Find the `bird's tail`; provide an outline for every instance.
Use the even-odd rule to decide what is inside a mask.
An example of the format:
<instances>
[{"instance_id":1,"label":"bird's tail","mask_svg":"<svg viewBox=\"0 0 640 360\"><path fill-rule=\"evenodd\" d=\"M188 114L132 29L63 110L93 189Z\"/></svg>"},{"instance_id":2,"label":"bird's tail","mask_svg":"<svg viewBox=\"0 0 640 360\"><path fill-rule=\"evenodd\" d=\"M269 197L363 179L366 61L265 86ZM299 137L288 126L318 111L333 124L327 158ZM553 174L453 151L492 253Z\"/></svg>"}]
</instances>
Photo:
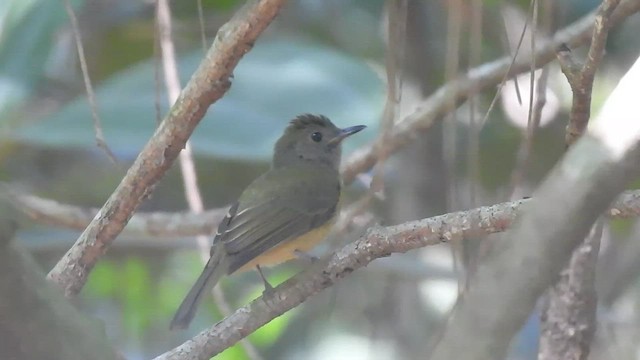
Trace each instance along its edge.
<instances>
[{"instance_id":1,"label":"bird's tail","mask_svg":"<svg viewBox=\"0 0 640 360\"><path fill-rule=\"evenodd\" d=\"M222 276L226 274L227 270L227 259L225 251L218 245L212 254L203 271L177 310L170 324L170 329L186 329L194 317L198 306L204 296L211 291Z\"/></svg>"}]
</instances>

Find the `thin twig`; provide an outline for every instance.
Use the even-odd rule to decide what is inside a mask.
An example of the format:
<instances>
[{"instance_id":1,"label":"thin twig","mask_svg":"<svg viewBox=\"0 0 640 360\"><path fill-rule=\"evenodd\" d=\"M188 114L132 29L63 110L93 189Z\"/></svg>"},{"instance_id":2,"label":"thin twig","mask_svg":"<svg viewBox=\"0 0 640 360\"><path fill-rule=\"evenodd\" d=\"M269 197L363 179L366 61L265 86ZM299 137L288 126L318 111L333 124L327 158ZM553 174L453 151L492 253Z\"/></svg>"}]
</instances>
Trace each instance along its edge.
<instances>
[{"instance_id":1,"label":"thin twig","mask_svg":"<svg viewBox=\"0 0 640 360\"><path fill-rule=\"evenodd\" d=\"M199 25L200 29L201 39L203 51L207 52L206 51L207 47L207 39L205 31L205 27L204 14L202 0L197 0L198 16Z\"/></svg>"},{"instance_id":2,"label":"thin twig","mask_svg":"<svg viewBox=\"0 0 640 360\"><path fill-rule=\"evenodd\" d=\"M480 171L480 151L479 147L480 139L480 132L484 123L478 121L476 112L477 108L476 102L478 97L473 94L469 97L469 141L467 153L467 164L469 183L469 201L472 206L477 206L477 187ZM469 43L469 69L480 64L482 53L483 25L483 0L471 0L471 17Z\"/></svg>"},{"instance_id":3,"label":"thin twig","mask_svg":"<svg viewBox=\"0 0 640 360\"><path fill-rule=\"evenodd\" d=\"M482 120L482 124L486 123L501 93L501 91L509 77L512 69L516 62L526 34L528 26L528 16L527 20L523 25L521 33L514 51L511 51L508 39L508 29L505 16L503 12L505 35L507 44L506 44L510 52L510 61L508 70L503 74L502 79L498 86L497 90L493 97L491 102ZM517 76L513 78L516 96L519 104L522 104L522 99ZM529 7L529 12L533 11L533 3Z\"/></svg>"},{"instance_id":4,"label":"thin twig","mask_svg":"<svg viewBox=\"0 0 640 360\"><path fill-rule=\"evenodd\" d=\"M84 285L90 271L124 227L142 200L152 192L153 187L170 167L178 156L190 136L210 105L224 95L229 88L232 72L239 61L251 48L261 33L273 19L284 4L284 0L255 0L250 2L242 9L226 24L219 29L218 34L211 48L172 108L137 158L119 185L98 214L80 236L74 245L52 270L48 275L49 279L59 285L68 297L76 295Z\"/></svg>"},{"instance_id":5,"label":"thin twig","mask_svg":"<svg viewBox=\"0 0 640 360\"><path fill-rule=\"evenodd\" d=\"M200 214L195 214L188 212L138 212L132 216L122 234L134 236L168 237L172 238L203 235L211 234L226 214L229 208L212 208ZM100 209L96 208L83 207L60 203L54 200L39 197L22 192L5 184L0 183L0 197L7 197L15 206L32 219L40 223L77 230L82 230L88 226L92 220L98 213Z\"/></svg>"},{"instance_id":6,"label":"thin twig","mask_svg":"<svg viewBox=\"0 0 640 360\"><path fill-rule=\"evenodd\" d=\"M527 132L529 134L533 134L533 110L535 94L535 87L536 83L535 74L536 68L535 57L532 57L530 66L529 103L528 109ZM531 54L534 54L536 49L536 38L538 35L538 25L539 2L536 0L531 0L532 13L531 40L530 44L531 48Z\"/></svg>"},{"instance_id":7,"label":"thin twig","mask_svg":"<svg viewBox=\"0 0 640 360\"><path fill-rule=\"evenodd\" d=\"M459 189L455 175L458 159L457 142L458 133L457 128L458 124L456 108L458 104L453 97L448 105L447 114L448 121L444 125L442 129L442 159L445 173L444 176L446 186L444 190L446 191L445 200L447 210L455 209L458 202L458 195ZM459 71L460 53L460 48L462 36L463 16L464 12L463 8L463 4L461 0L448 1L447 13L446 47L444 71L444 75L446 83L452 83ZM455 255L457 248L455 245L451 247Z\"/></svg>"},{"instance_id":8,"label":"thin twig","mask_svg":"<svg viewBox=\"0 0 640 360\"><path fill-rule=\"evenodd\" d=\"M524 139L521 143L516 156L516 164L511 175L511 180L510 199L521 197L519 189L526 177L526 174L529 164L535 133L539 127L542 111L546 103L547 82L549 73L549 66L544 66L541 71L538 79L535 78L535 70L534 61L532 61L530 72L530 96L527 126L523 134ZM536 38L538 35L538 16L540 4L536 1L531 1L532 19L531 50L535 50ZM551 32L551 19L552 15L547 0L541 6L545 6L542 27L544 36Z\"/></svg>"},{"instance_id":9,"label":"thin twig","mask_svg":"<svg viewBox=\"0 0 640 360\"><path fill-rule=\"evenodd\" d=\"M535 102L532 110L530 110L531 116L531 120L523 134L523 139L518 150L516 158L516 164L511 177L511 194L510 198L522 197L518 190L522 183L526 178L526 173L529 166L535 133L539 126L542 114L546 101L547 82L549 74L549 67L546 66L542 68L539 78L536 82L535 91Z\"/></svg>"},{"instance_id":10,"label":"thin twig","mask_svg":"<svg viewBox=\"0 0 640 360\"><path fill-rule=\"evenodd\" d=\"M478 205L477 192L479 182L480 166L480 132L484 124L477 119L477 94L471 94L468 100L469 118L468 141L466 155L468 198L467 202L469 206L474 207ZM458 275L458 292L460 293L466 289L469 284L476 267L478 258L478 246L467 241L460 244L452 244L451 248L454 256L453 259L454 270ZM468 44L469 58L468 71L480 64L482 50L483 0L471 0L469 13L470 19ZM461 269L459 263L464 264ZM498 93L495 94L496 100Z\"/></svg>"},{"instance_id":11,"label":"thin twig","mask_svg":"<svg viewBox=\"0 0 640 360\"><path fill-rule=\"evenodd\" d=\"M86 90L94 125L96 145L103 150L114 164L118 164L116 157L109 147L105 139L98 111L97 101L95 95L90 77L79 27L78 21L72 6L70 0L64 0L64 6L69 18L71 24L71 28L74 35L77 50L85 87Z\"/></svg>"},{"instance_id":12,"label":"thin twig","mask_svg":"<svg viewBox=\"0 0 640 360\"><path fill-rule=\"evenodd\" d=\"M384 164L390 152L385 145L389 138L399 112L402 94L403 74L403 64L405 52L405 47L407 20L407 7L408 5L406 0L391 0L387 2L388 15L387 24L387 49L385 53L385 64L387 87L387 94L383 114L381 121L381 129L380 134L377 140L378 160L374 168L370 188L373 193L384 191Z\"/></svg>"}]
</instances>

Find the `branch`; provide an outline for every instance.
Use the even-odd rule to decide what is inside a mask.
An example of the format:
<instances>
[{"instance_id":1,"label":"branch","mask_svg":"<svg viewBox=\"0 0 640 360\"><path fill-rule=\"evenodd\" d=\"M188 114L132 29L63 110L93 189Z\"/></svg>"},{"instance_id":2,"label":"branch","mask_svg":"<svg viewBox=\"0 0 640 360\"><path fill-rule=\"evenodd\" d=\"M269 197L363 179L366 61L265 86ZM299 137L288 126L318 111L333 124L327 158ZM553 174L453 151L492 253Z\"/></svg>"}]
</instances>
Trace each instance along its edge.
<instances>
[{"instance_id":1,"label":"branch","mask_svg":"<svg viewBox=\"0 0 640 360\"><path fill-rule=\"evenodd\" d=\"M603 221L599 220L593 225L590 235L574 250L568 265L560 274L560 280L550 288L545 300L545 306L542 310L541 321L541 332L538 355L538 360L571 359L588 359L591 348L591 343L596 331L596 314L597 296L595 282L596 268L602 232ZM606 41L610 27L609 18L621 0L604 0L597 12L591 44L584 66L577 66L569 51L564 46L558 57L563 72L566 76L573 93L573 101L565 136L566 146L572 146L574 142L584 134L590 119L591 98L595 73L603 58ZM616 117L615 113L603 114L599 116L607 118Z\"/></svg>"},{"instance_id":2,"label":"branch","mask_svg":"<svg viewBox=\"0 0 640 360\"><path fill-rule=\"evenodd\" d=\"M228 208L215 208L207 210L200 214L196 214L189 212L138 212L133 215L121 234L140 236L184 237L211 234L227 212ZM0 195L5 196L12 202L14 206L35 221L45 224L77 230L84 230L99 212L98 208L83 207L61 203L56 201L24 193L0 183Z\"/></svg>"},{"instance_id":3,"label":"branch","mask_svg":"<svg viewBox=\"0 0 640 360\"><path fill-rule=\"evenodd\" d=\"M188 212L138 212L133 215L122 233L131 236L168 237L187 237L211 234L227 212L228 208L215 208L207 210L200 214L196 214ZM83 230L97 214L100 209L70 205L20 192L0 183L0 194L7 196L18 209L35 221L45 224L77 230ZM640 215L640 191L631 191L620 196L609 211L609 216L617 218L630 218ZM353 217L347 216L334 226L339 232L349 224L344 221Z\"/></svg>"},{"instance_id":4,"label":"branch","mask_svg":"<svg viewBox=\"0 0 640 360\"><path fill-rule=\"evenodd\" d=\"M239 61L252 47L257 38L273 19L285 0L255 0L250 2L219 30L213 45L172 108L137 158L119 185L73 246L50 272L48 278L62 288L67 297L76 295L84 285L91 269L121 231L144 198L150 195L153 187L170 167L184 147L187 140L212 103L221 98L230 87L232 72Z\"/></svg>"},{"instance_id":5,"label":"branch","mask_svg":"<svg viewBox=\"0 0 640 360\"><path fill-rule=\"evenodd\" d=\"M573 47L577 47L586 43L590 39L597 13L593 12L556 33L551 40L537 44L537 49L530 58L518 57L512 66L512 57L508 56L472 69L465 75L442 86L419 106L416 111L396 124L390 133L388 141L384 144L385 150L389 154L396 151L415 139L422 132L426 131L437 121L442 119L451 109L451 104L459 104L465 101L471 96L483 89L490 88L500 84L506 76L512 76L529 70L532 60L538 68L555 59L556 50L563 44ZM370 168L376 163L380 154L379 145L374 143L360 149L347 160L342 171L345 184L352 182L357 174ZM627 0L621 2L610 18L608 24L611 27L620 23L627 17L640 10L640 0Z\"/></svg>"},{"instance_id":6,"label":"branch","mask_svg":"<svg viewBox=\"0 0 640 360\"><path fill-rule=\"evenodd\" d=\"M578 63L571 55L569 47L563 44L559 48L557 56L559 62L561 66L562 71L566 76L573 93L572 108L570 114L569 124L567 125L565 141L569 147L578 138L582 135L587 127L590 117L591 99L595 74L597 68L601 62L604 55L604 49L608 35L608 32L611 27L611 17L614 11L619 4L621 0L605 0L599 8L596 14L594 21L595 25L593 31L591 43L586 62L581 67Z\"/></svg>"},{"instance_id":7,"label":"branch","mask_svg":"<svg viewBox=\"0 0 640 360\"><path fill-rule=\"evenodd\" d=\"M167 91L170 103L175 103L179 95L181 86L172 35L172 15L168 0L156 0L157 18L160 47ZM205 210L198 182L197 174L190 141L188 140L179 156L179 163L187 202L191 211L196 214L200 214ZM212 291L214 302L225 317L230 314L231 310L220 287L216 287ZM196 239L204 266L210 257L210 248L209 235L198 235ZM246 339L240 342L250 360L258 360L262 359L257 349Z\"/></svg>"},{"instance_id":8,"label":"branch","mask_svg":"<svg viewBox=\"0 0 640 360\"><path fill-rule=\"evenodd\" d=\"M427 246L470 238L478 238L495 233L505 231L512 225L522 207L527 207L531 199L525 199L446 214L430 218L408 222L398 225L371 229L367 234L355 242L345 246L325 260L293 277L277 287L270 295L259 297L233 314L176 348L156 358L160 360L175 359L207 359L221 352L275 318L299 305L315 294L331 286L338 280L378 258L388 256L393 253L402 253ZM605 215L625 218L640 216L640 190L624 192L612 205Z\"/></svg>"},{"instance_id":9,"label":"branch","mask_svg":"<svg viewBox=\"0 0 640 360\"><path fill-rule=\"evenodd\" d=\"M5 219L0 219L0 300L0 359L59 359L72 360L89 359L112 360L120 358L108 341L98 322L90 322L71 305L58 290L45 280L45 275L26 251L11 241L11 236Z\"/></svg>"},{"instance_id":10,"label":"branch","mask_svg":"<svg viewBox=\"0 0 640 360\"><path fill-rule=\"evenodd\" d=\"M591 347L591 343L596 329L596 318L597 296L595 286L596 267L603 227L603 223L600 219L592 228L591 233L574 252L568 265L560 274L560 279L549 291L542 309L540 339L538 354L538 360L575 359L588 359Z\"/></svg>"},{"instance_id":11,"label":"branch","mask_svg":"<svg viewBox=\"0 0 640 360\"><path fill-rule=\"evenodd\" d=\"M468 292L459 300L441 339L432 356L431 360L458 359L474 359L478 360L503 358L512 337L526 320L540 295L558 279L558 275L570 258L573 251L585 238L596 219L623 187L640 173L637 165L640 160L640 123L635 112L618 112L611 116L596 121L588 130L567 152L562 161L557 164L537 191L527 210L510 234L511 242L504 236L476 273L476 277ZM636 98L624 95L640 92L640 58L622 79L603 107L602 114L609 114L616 109L622 109L636 104Z\"/></svg>"}]
</instances>

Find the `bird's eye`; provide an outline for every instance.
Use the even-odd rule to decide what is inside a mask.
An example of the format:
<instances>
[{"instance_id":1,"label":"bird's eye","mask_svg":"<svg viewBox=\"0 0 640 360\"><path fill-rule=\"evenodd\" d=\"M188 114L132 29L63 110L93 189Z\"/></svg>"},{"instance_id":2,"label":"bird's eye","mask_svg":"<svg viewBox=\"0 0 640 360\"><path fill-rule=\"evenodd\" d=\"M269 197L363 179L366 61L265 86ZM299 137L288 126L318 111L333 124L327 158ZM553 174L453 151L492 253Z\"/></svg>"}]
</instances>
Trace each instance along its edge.
<instances>
[{"instance_id":1,"label":"bird's eye","mask_svg":"<svg viewBox=\"0 0 640 360\"><path fill-rule=\"evenodd\" d=\"M319 132L315 132L310 135L311 139L315 142L320 142L322 139L322 133Z\"/></svg>"}]
</instances>

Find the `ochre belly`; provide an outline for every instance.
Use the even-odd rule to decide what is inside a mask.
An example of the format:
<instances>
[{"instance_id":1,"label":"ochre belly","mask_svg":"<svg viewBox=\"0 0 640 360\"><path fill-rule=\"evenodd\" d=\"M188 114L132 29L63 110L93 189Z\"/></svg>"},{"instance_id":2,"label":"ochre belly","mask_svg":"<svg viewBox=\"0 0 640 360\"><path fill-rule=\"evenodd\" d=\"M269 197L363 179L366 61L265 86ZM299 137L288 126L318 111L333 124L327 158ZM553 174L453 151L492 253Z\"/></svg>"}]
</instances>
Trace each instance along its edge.
<instances>
[{"instance_id":1,"label":"ochre belly","mask_svg":"<svg viewBox=\"0 0 640 360\"><path fill-rule=\"evenodd\" d=\"M297 257L293 251L298 250L303 252L307 252L313 248L327 236L332 226L332 221L327 224L319 227L293 240L286 242L271 249L239 268L238 271L243 271L255 269L256 265L265 266L271 266L279 264Z\"/></svg>"}]
</instances>

